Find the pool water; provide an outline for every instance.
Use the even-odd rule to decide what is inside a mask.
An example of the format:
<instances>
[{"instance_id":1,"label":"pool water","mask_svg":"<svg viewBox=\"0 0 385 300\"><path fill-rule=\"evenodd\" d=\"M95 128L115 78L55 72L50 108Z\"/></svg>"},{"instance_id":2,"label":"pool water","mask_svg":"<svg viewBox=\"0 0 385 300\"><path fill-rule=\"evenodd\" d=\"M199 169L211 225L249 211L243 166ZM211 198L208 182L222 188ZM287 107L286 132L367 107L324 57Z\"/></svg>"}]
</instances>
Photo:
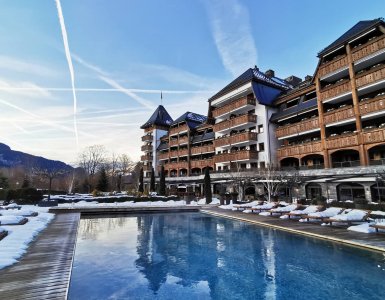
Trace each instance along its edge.
<instances>
[{"instance_id":1,"label":"pool water","mask_svg":"<svg viewBox=\"0 0 385 300\"><path fill-rule=\"evenodd\" d=\"M368 251L316 239L303 237L238 221L214 217L200 213L172 213L168 214L148 214L120 217L81 218L68 299L267 299L385 299L385 258L383 254Z\"/></svg>"}]
</instances>

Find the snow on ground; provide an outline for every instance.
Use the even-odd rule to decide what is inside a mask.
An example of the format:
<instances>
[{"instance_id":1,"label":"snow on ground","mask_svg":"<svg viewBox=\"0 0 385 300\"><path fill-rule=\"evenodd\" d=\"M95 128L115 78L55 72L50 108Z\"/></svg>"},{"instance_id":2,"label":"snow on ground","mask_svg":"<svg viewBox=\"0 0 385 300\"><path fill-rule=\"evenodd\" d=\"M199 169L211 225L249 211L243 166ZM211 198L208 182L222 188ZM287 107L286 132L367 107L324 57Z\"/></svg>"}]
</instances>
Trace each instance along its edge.
<instances>
[{"instance_id":1,"label":"snow on ground","mask_svg":"<svg viewBox=\"0 0 385 300\"><path fill-rule=\"evenodd\" d=\"M9 226L5 225L1 225L1 228L8 231L8 235L0 241L0 269L13 264L26 252L28 245L40 231L44 229L53 218L55 214L48 213L48 208L44 208L30 205L24 205L20 211L35 211L39 213L39 215L34 217L28 217L28 222L23 225L15 225ZM4 211L0 209L0 213L4 213Z\"/></svg>"},{"instance_id":2,"label":"snow on ground","mask_svg":"<svg viewBox=\"0 0 385 300\"><path fill-rule=\"evenodd\" d=\"M220 204L220 200L217 198L213 197L211 202L209 204L215 205ZM198 202L199 205L205 205L206 203L206 198L201 198L203 199L199 199Z\"/></svg>"},{"instance_id":3,"label":"snow on ground","mask_svg":"<svg viewBox=\"0 0 385 300\"><path fill-rule=\"evenodd\" d=\"M233 209L233 205L234 205L232 201L231 201L229 205L222 205L218 207L222 209L232 210Z\"/></svg>"},{"instance_id":4,"label":"snow on ground","mask_svg":"<svg viewBox=\"0 0 385 300\"><path fill-rule=\"evenodd\" d=\"M374 233L376 232L375 228L370 227L370 224L368 223L363 223L365 224L356 225L348 227L347 229L351 231L366 233ZM374 224L373 222L372 224Z\"/></svg>"},{"instance_id":5,"label":"snow on ground","mask_svg":"<svg viewBox=\"0 0 385 300\"><path fill-rule=\"evenodd\" d=\"M24 217L22 216L16 216L9 215L5 216L0 216L0 225L16 225L24 219Z\"/></svg>"}]
</instances>

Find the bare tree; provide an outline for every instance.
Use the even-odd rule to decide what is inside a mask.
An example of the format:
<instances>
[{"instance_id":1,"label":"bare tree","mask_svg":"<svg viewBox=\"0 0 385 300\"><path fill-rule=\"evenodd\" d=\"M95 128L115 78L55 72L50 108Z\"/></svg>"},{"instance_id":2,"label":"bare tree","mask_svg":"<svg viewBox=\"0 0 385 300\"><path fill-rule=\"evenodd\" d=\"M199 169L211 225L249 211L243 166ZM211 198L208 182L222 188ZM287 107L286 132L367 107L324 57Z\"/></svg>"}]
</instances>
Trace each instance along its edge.
<instances>
[{"instance_id":1,"label":"bare tree","mask_svg":"<svg viewBox=\"0 0 385 300\"><path fill-rule=\"evenodd\" d=\"M106 160L106 155L107 151L103 145L94 145L85 148L81 154L80 152L78 165L84 169L88 177L88 183L89 181L88 187L90 193L91 191L91 186L93 182L94 176L99 169L105 164Z\"/></svg>"},{"instance_id":2,"label":"bare tree","mask_svg":"<svg viewBox=\"0 0 385 300\"><path fill-rule=\"evenodd\" d=\"M68 172L67 170L60 168L61 169L53 168L46 168L34 167L32 171L34 175L38 177L43 180L48 180L48 201L50 200L52 185L53 180L57 178L62 176Z\"/></svg>"},{"instance_id":3,"label":"bare tree","mask_svg":"<svg viewBox=\"0 0 385 300\"><path fill-rule=\"evenodd\" d=\"M258 174L258 182L262 183L262 184L267 192L267 198L268 202L271 202L272 198L272 197L276 197L280 188L285 181L284 177L279 169L277 168L272 164L267 164L265 168L260 170Z\"/></svg>"}]
</instances>

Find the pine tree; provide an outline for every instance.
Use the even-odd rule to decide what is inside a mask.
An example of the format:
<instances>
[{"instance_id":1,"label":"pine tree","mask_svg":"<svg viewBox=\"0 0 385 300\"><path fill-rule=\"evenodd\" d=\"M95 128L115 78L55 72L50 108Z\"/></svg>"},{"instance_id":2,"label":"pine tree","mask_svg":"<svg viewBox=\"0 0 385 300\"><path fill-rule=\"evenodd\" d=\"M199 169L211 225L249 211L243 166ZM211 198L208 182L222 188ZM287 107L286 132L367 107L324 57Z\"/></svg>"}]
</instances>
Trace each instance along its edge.
<instances>
[{"instance_id":1,"label":"pine tree","mask_svg":"<svg viewBox=\"0 0 385 300\"><path fill-rule=\"evenodd\" d=\"M155 192L155 174L154 169L152 166L151 177L150 186L150 190L151 192Z\"/></svg>"},{"instance_id":2,"label":"pine tree","mask_svg":"<svg viewBox=\"0 0 385 300\"><path fill-rule=\"evenodd\" d=\"M103 167L100 172L100 174L99 179L97 185L97 190L104 192L107 192L108 190L108 186L109 186L107 174L105 168Z\"/></svg>"},{"instance_id":3,"label":"pine tree","mask_svg":"<svg viewBox=\"0 0 385 300\"><path fill-rule=\"evenodd\" d=\"M143 168L141 168L140 171L139 179L139 183L138 192L143 193L144 191L144 186L143 179L144 175L143 172Z\"/></svg>"},{"instance_id":4,"label":"pine tree","mask_svg":"<svg viewBox=\"0 0 385 300\"><path fill-rule=\"evenodd\" d=\"M209 174L209 169L208 166L205 170L204 185L204 189L206 201L206 205L207 204L211 203L212 199L211 183L210 172Z\"/></svg>"},{"instance_id":5,"label":"pine tree","mask_svg":"<svg viewBox=\"0 0 385 300\"><path fill-rule=\"evenodd\" d=\"M30 186L30 182L28 178L29 177L24 177L23 182L21 188L29 188Z\"/></svg>"},{"instance_id":6,"label":"pine tree","mask_svg":"<svg viewBox=\"0 0 385 300\"><path fill-rule=\"evenodd\" d=\"M165 196L166 193L165 178L164 166L162 164L161 169L160 176L159 189L159 193L161 196Z\"/></svg>"},{"instance_id":7,"label":"pine tree","mask_svg":"<svg viewBox=\"0 0 385 300\"><path fill-rule=\"evenodd\" d=\"M7 189L9 186L8 178L2 175L4 174L0 173L0 188L5 189Z\"/></svg>"}]
</instances>

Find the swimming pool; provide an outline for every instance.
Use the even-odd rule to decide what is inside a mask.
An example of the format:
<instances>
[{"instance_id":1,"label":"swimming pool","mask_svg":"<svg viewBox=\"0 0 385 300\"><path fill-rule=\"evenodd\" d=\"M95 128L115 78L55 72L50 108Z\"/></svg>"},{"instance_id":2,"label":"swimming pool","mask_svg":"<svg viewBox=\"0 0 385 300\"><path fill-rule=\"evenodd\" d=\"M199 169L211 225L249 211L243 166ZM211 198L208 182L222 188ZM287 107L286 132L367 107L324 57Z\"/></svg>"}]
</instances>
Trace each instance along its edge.
<instances>
[{"instance_id":1,"label":"swimming pool","mask_svg":"<svg viewBox=\"0 0 385 300\"><path fill-rule=\"evenodd\" d=\"M68 299L265 299L347 299L383 299L385 288L385 258L383 254L368 251L316 239L303 237L238 221L215 217L200 213L176 213L172 214L145 214L136 216L84 218L80 223Z\"/></svg>"}]
</instances>

